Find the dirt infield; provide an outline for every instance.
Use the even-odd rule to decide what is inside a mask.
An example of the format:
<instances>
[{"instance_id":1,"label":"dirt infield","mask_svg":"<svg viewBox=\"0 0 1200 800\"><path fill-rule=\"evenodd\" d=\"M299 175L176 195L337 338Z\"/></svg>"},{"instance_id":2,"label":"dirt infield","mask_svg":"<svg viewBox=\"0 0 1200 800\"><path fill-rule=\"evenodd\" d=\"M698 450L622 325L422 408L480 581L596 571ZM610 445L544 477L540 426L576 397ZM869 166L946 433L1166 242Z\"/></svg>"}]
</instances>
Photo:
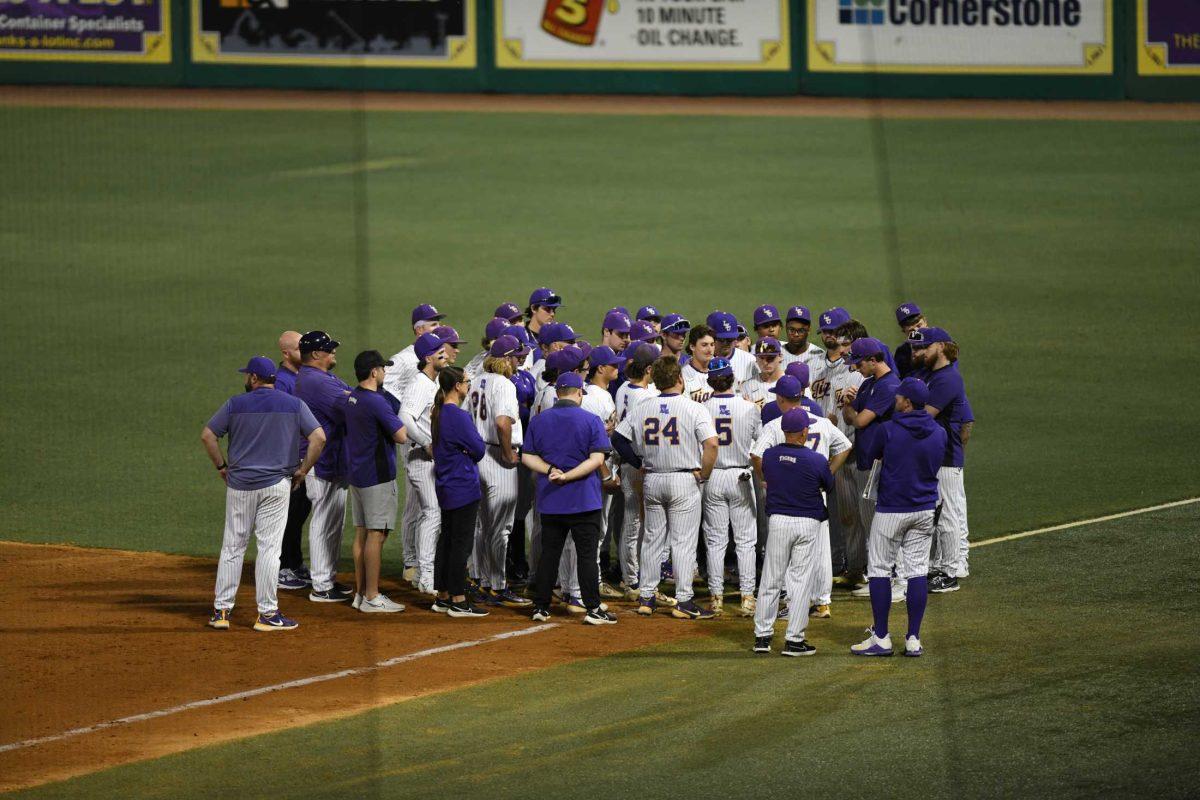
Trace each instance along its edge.
<instances>
[{"instance_id":1,"label":"dirt infield","mask_svg":"<svg viewBox=\"0 0 1200 800\"><path fill-rule=\"evenodd\" d=\"M53 107L260 110L333 110L619 114L869 118L1030 119L1200 121L1200 103L1159 104L1130 101L944 100L824 98L803 96L783 97L661 97L657 96L441 94L248 89L203 89L48 86L0 86L0 106Z\"/></svg>"},{"instance_id":2,"label":"dirt infield","mask_svg":"<svg viewBox=\"0 0 1200 800\"><path fill-rule=\"evenodd\" d=\"M481 620L452 620L415 606L417 597L390 584L384 589L410 607L399 615L363 615L340 604L310 604L303 593L281 592L281 608L302 622L296 632L254 633L253 575L244 578L230 632L206 628L215 571L211 560L146 553L0 543L0 601L7 611L0 633L0 662L6 682L6 708L0 728L0 747L251 689L378 664L382 660L533 627L525 616L504 608ZM427 656L366 672L90 731L84 734L0 752L0 791L30 786L218 742L344 716L387 704L536 669L704 633L700 626L657 617L603 628L581 625L578 617L556 612L557 628Z\"/></svg>"}]
</instances>

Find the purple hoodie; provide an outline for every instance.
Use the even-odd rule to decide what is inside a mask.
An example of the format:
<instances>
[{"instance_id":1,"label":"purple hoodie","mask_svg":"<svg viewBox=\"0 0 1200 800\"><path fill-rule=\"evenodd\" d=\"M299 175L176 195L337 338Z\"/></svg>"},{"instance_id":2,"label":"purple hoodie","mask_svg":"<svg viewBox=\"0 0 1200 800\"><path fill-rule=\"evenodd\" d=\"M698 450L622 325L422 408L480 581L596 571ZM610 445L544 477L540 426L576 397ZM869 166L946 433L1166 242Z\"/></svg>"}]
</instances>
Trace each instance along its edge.
<instances>
[{"instance_id":1,"label":"purple hoodie","mask_svg":"<svg viewBox=\"0 0 1200 800\"><path fill-rule=\"evenodd\" d=\"M866 454L871 459L882 459L876 511L886 513L907 513L934 509L938 501L938 473L946 447L946 431L922 408L897 414L880 426L879 433L870 440Z\"/></svg>"}]
</instances>

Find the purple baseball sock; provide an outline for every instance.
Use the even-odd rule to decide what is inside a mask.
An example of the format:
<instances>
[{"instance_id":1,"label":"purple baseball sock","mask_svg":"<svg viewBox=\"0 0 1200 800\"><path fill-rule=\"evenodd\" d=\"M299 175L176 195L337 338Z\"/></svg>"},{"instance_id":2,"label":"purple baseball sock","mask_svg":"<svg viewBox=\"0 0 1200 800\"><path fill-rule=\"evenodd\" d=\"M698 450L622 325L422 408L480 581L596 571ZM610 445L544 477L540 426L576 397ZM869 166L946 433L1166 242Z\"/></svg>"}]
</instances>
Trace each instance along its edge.
<instances>
[{"instance_id":1,"label":"purple baseball sock","mask_svg":"<svg viewBox=\"0 0 1200 800\"><path fill-rule=\"evenodd\" d=\"M868 581L872 609L874 621L873 629L877 637L881 639L888 635L888 619L891 603L891 582L889 578L883 577L871 577Z\"/></svg>"},{"instance_id":2,"label":"purple baseball sock","mask_svg":"<svg viewBox=\"0 0 1200 800\"><path fill-rule=\"evenodd\" d=\"M907 635L919 638L919 631L927 603L928 586L926 576L915 578L909 578L907 588L906 601L908 620L908 630Z\"/></svg>"}]
</instances>

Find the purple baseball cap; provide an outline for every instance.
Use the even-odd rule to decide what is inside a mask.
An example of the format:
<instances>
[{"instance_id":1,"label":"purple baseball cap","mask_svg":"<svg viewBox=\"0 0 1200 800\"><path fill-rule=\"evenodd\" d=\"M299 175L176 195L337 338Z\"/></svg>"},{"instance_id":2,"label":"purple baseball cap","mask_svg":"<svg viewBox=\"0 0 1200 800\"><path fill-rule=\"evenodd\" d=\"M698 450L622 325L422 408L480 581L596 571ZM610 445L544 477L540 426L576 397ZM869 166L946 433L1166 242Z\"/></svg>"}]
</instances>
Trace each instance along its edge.
<instances>
[{"instance_id":1,"label":"purple baseball cap","mask_svg":"<svg viewBox=\"0 0 1200 800\"><path fill-rule=\"evenodd\" d=\"M661 350L657 345L633 341L621 354L626 358L627 362L635 362L645 366L653 363L659 357Z\"/></svg>"},{"instance_id":2,"label":"purple baseball cap","mask_svg":"<svg viewBox=\"0 0 1200 800\"><path fill-rule=\"evenodd\" d=\"M425 333L418 337L414 344L414 350L419 360L425 360L431 355L435 353L443 347L444 343L435 333Z\"/></svg>"},{"instance_id":3,"label":"purple baseball cap","mask_svg":"<svg viewBox=\"0 0 1200 800\"><path fill-rule=\"evenodd\" d=\"M529 334L528 330L523 325L517 324L506 327L501 331L501 335L509 335L514 337L528 348L532 348L534 343Z\"/></svg>"},{"instance_id":4,"label":"purple baseball cap","mask_svg":"<svg viewBox=\"0 0 1200 800\"><path fill-rule=\"evenodd\" d=\"M576 372L568 371L559 375L555 383L556 389L564 389L568 388L583 389L583 379L581 375Z\"/></svg>"},{"instance_id":5,"label":"purple baseball cap","mask_svg":"<svg viewBox=\"0 0 1200 800\"><path fill-rule=\"evenodd\" d=\"M543 347L558 342L571 342L576 341L577 337L573 329L568 325L564 323L549 323L541 328L538 333L538 341Z\"/></svg>"},{"instance_id":6,"label":"purple baseball cap","mask_svg":"<svg viewBox=\"0 0 1200 800\"><path fill-rule=\"evenodd\" d=\"M789 308L786 318L787 321L795 320L807 322L811 322L811 316L809 308L801 305L796 305Z\"/></svg>"},{"instance_id":7,"label":"purple baseball cap","mask_svg":"<svg viewBox=\"0 0 1200 800\"><path fill-rule=\"evenodd\" d=\"M493 342L489 350L489 356L496 357L520 356L527 352L522 343L513 336L509 335L500 335Z\"/></svg>"},{"instance_id":8,"label":"purple baseball cap","mask_svg":"<svg viewBox=\"0 0 1200 800\"><path fill-rule=\"evenodd\" d=\"M510 325L509 321L501 316L497 316L488 322L485 328L484 336L486 340L493 341L504 333L505 329Z\"/></svg>"},{"instance_id":9,"label":"purple baseball cap","mask_svg":"<svg viewBox=\"0 0 1200 800\"><path fill-rule=\"evenodd\" d=\"M440 339L445 344L450 344L459 345L465 343L465 340L461 339L455 329L450 326L439 326L431 332Z\"/></svg>"},{"instance_id":10,"label":"purple baseball cap","mask_svg":"<svg viewBox=\"0 0 1200 800\"><path fill-rule=\"evenodd\" d=\"M802 389L808 386L810 382L810 369L808 365L803 362L796 361L787 365L785 369L785 375L795 378L800 384Z\"/></svg>"},{"instance_id":11,"label":"purple baseball cap","mask_svg":"<svg viewBox=\"0 0 1200 800\"><path fill-rule=\"evenodd\" d=\"M763 356L781 356L782 352L779 340L773 337L763 337L753 346L753 353L756 357Z\"/></svg>"},{"instance_id":12,"label":"purple baseball cap","mask_svg":"<svg viewBox=\"0 0 1200 800\"><path fill-rule=\"evenodd\" d=\"M928 388L924 381L914 377L908 377L901 382L896 392L897 395L907 397L915 407L920 408L924 406L928 400Z\"/></svg>"},{"instance_id":13,"label":"purple baseball cap","mask_svg":"<svg viewBox=\"0 0 1200 800\"><path fill-rule=\"evenodd\" d=\"M647 305L640 308L637 313L636 318L638 320L660 320L664 317L657 308L651 305Z\"/></svg>"},{"instance_id":14,"label":"purple baseball cap","mask_svg":"<svg viewBox=\"0 0 1200 800\"><path fill-rule=\"evenodd\" d=\"M912 318L920 316L923 312L917 304L913 303L904 303L897 307L895 311L896 320L899 325L903 326L905 322Z\"/></svg>"},{"instance_id":15,"label":"purple baseball cap","mask_svg":"<svg viewBox=\"0 0 1200 800\"><path fill-rule=\"evenodd\" d=\"M631 329L631 322L628 314L616 309L608 311L605 316L602 324L602 328L620 333L628 333Z\"/></svg>"},{"instance_id":16,"label":"purple baseball cap","mask_svg":"<svg viewBox=\"0 0 1200 800\"><path fill-rule=\"evenodd\" d=\"M422 304L414 308L412 312L411 321L414 326L421 321L435 321L443 319L446 315L438 311L434 305L430 304Z\"/></svg>"},{"instance_id":17,"label":"purple baseball cap","mask_svg":"<svg viewBox=\"0 0 1200 800\"><path fill-rule=\"evenodd\" d=\"M581 348L575 345L569 345L559 351L559 367L560 371L565 370L569 371L578 370L585 360L585 356Z\"/></svg>"},{"instance_id":18,"label":"purple baseball cap","mask_svg":"<svg viewBox=\"0 0 1200 800\"><path fill-rule=\"evenodd\" d=\"M731 362L724 358L714 358L709 361L707 374L708 378L717 377L733 376L733 368Z\"/></svg>"},{"instance_id":19,"label":"purple baseball cap","mask_svg":"<svg viewBox=\"0 0 1200 800\"><path fill-rule=\"evenodd\" d=\"M748 338L748 332L746 328L742 323L738 323L737 327L738 339L744 338Z\"/></svg>"},{"instance_id":20,"label":"purple baseball cap","mask_svg":"<svg viewBox=\"0 0 1200 800\"><path fill-rule=\"evenodd\" d=\"M689 331L691 326L689 321L680 314L672 313L663 317L660 323L660 329L662 333L668 333L685 334Z\"/></svg>"},{"instance_id":21,"label":"purple baseball cap","mask_svg":"<svg viewBox=\"0 0 1200 800\"><path fill-rule=\"evenodd\" d=\"M623 314L627 317L632 317L629 309L623 306L615 306L611 308L610 307L609 312L618 312Z\"/></svg>"},{"instance_id":22,"label":"purple baseball cap","mask_svg":"<svg viewBox=\"0 0 1200 800\"><path fill-rule=\"evenodd\" d=\"M806 429L812 424L813 420L807 412L801 408L795 408L784 412L781 418L781 426L783 431L793 433L802 431Z\"/></svg>"},{"instance_id":23,"label":"purple baseball cap","mask_svg":"<svg viewBox=\"0 0 1200 800\"><path fill-rule=\"evenodd\" d=\"M626 362L626 358L621 355L617 355L609 346L600 346L591 350L588 355L588 359L592 367L607 366L615 366L620 367Z\"/></svg>"},{"instance_id":24,"label":"purple baseball cap","mask_svg":"<svg viewBox=\"0 0 1200 800\"><path fill-rule=\"evenodd\" d=\"M953 340L949 333L940 327L917 328L910 333L907 340L912 348L919 349L938 342L952 342Z\"/></svg>"},{"instance_id":25,"label":"purple baseball cap","mask_svg":"<svg viewBox=\"0 0 1200 800\"><path fill-rule=\"evenodd\" d=\"M248 374L252 374L261 378L273 378L276 374L277 369L275 363L269 358L262 356L258 356L250 358L245 367L238 370L239 373Z\"/></svg>"},{"instance_id":26,"label":"purple baseball cap","mask_svg":"<svg viewBox=\"0 0 1200 800\"><path fill-rule=\"evenodd\" d=\"M708 315L706 322L708 326L714 330L716 339L732 340L737 339L739 335L737 330L738 324L736 317L728 312L716 311Z\"/></svg>"},{"instance_id":27,"label":"purple baseball cap","mask_svg":"<svg viewBox=\"0 0 1200 800\"><path fill-rule=\"evenodd\" d=\"M775 385L768 391L782 397L793 400L799 400L803 395L803 388L798 380L792 376L785 375L778 380Z\"/></svg>"},{"instance_id":28,"label":"purple baseball cap","mask_svg":"<svg viewBox=\"0 0 1200 800\"><path fill-rule=\"evenodd\" d=\"M884 344L879 340L872 337L866 337L857 339L852 342L847 355L847 363L851 365L857 364L866 358L882 354L884 350Z\"/></svg>"},{"instance_id":29,"label":"purple baseball cap","mask_svg":"<svg viewBox=\"0 0 1200 800\"><path fill-rule=\"evenodd\" d=\"M819 330L823 332L831 332L842 325L850 321L851 317L848 311L842 307L833 307L822 313L820 317L820 325Z\"/></svg>"},{"instance_id":30,"label":"purple baseball cap","mask_svg":"<svg viewBox=\"0 0 1200 800\"><path fill-rule=\"evenodd\" d=\"M541 306L557 308L562 305L562 297L547 287L541 287L532 291L529 301L529 306Z\"/></svg>"},{"instance_id":31,"label":"purple baseball cap","mask_svg":"<svg viewBox=\"0 0 1200 800\"><path fill-rule=\"evenodd\" d=\"M522 316L522 312L516 304L510 302L506 302L497 307L494 313L494 317L498 317L503 318L510 323L514 323L520 320Z\"/></svg>"},{"instance_id":32,"label":"purple baseball cap","mask_svg":"<svg viewBox=\"0 0 1200 800\"><path fill-rule=\"evenodd\" d=\"M583 339L577 339L570 347L576 349L580 352L580 362L587 360L594 349L590 342Z\"/></svg>"},{"instance_id":33,"label":"purple baseball cap","mask_svg":"<svg viewBox=\"0 0 1200 800\"><path fill-rule=\"evenodd\" d=\"M770 323L781 322L780 314L777 308L770 304L763 304L756 308L753 314L754 326L756 327Z\"/></svg>"},{"instance_id":34,"label":"purple baseball cap","mask_svg":"<svg viewBox=\"0 0 1200 800\"><path fill-rule=\"evenodd\" d=\"M660 335L649 321L640 319L631 325L630 332L631 340L635 342L651 342Z\"/></svg>"}]
</instances>

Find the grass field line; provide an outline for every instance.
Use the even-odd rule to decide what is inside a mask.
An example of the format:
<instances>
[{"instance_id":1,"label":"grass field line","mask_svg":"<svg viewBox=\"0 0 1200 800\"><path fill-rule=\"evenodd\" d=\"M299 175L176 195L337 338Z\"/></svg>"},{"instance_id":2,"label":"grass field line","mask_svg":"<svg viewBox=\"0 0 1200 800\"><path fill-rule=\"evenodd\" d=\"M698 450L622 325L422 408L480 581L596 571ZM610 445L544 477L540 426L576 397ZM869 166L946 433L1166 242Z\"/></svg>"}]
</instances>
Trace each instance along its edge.
<instances>
[{"instance_id":1,"label":"grass field line","mask_svg":"<svg viewBox=\"0 0 1200 800\"><path fill-rule=\"evenodd\" d=\"M970 543L971 548L986 546L1052 532L1090 525L1192 504L1200 502L1200 496L1167 503L1145 507L1089 519L1081 520L1002 536Z\"/></svg>"},{"instance_id":2,"label":"grass field line","mask_svg":"<svg viewBox=\"0 0 1200 800\"><path fill-rule=\"evenodd\" d=\"M0 745L0 753L18 750L58 741L112 728L160 718L195 709L218 705L294 688L370 673L431 656L537 633L558 627L559 623L548 623L543 625L499 633L483 639L464 641L423 650L383 660L371 665L292 680L211 698L193 701L158 710L123 717L50 735Z\"/></svg>"},{"instance_id":3,"label":"grass field line","mask_svg":"<svg viewBox=\"0 0 1200 800\"><path fill-rule=\"evenodd\" d=\"M368 160L364 160L313 167L284 170L273 174L277 177L292 178L326 177L351 175L362 173L384 171L404 166L410 166L420 163L420 159L409 157L393 157Z\"/></svg>"}]
</instances>

